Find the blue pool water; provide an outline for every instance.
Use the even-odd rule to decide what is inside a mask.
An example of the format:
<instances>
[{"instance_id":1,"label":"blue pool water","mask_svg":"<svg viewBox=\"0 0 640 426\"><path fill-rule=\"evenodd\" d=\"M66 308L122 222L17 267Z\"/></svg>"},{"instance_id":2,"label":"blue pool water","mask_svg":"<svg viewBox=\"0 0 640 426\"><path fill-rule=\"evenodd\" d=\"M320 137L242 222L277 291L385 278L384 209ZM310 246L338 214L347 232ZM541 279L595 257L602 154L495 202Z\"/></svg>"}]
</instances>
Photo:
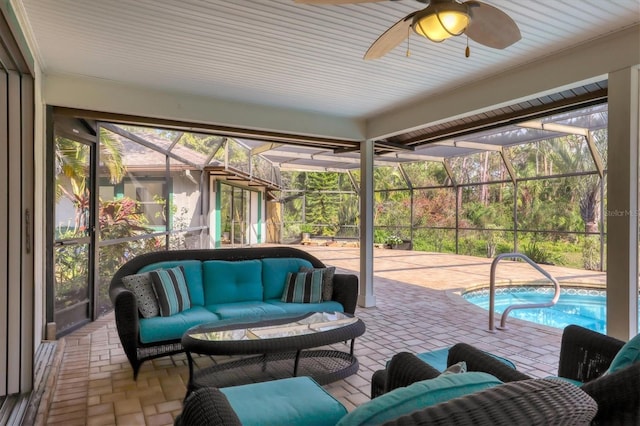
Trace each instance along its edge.
<instances>
[{"instance_id":1,"label":"blue pool water","mask_svg":"<svg viewBox=\"0 0 640 426\"><path fill-rule=\"evenodd\" d=\"M606 294L604 290L580 288L563 288L559 299L556 305L546 308L518 309L510 311L509 318L517 318L557 328L563 328L570 324L576 324L606 334ZM553 298L553 288L543 287L517 286L496 288L495 304L496 308L496 319L498 323L502 313L511 304L533 303L545 303ZM487 287L483 289L470 291L463 294L463 298L476 305L488 310L489 302L489 291Z\"/></svg>"}]
</instances>

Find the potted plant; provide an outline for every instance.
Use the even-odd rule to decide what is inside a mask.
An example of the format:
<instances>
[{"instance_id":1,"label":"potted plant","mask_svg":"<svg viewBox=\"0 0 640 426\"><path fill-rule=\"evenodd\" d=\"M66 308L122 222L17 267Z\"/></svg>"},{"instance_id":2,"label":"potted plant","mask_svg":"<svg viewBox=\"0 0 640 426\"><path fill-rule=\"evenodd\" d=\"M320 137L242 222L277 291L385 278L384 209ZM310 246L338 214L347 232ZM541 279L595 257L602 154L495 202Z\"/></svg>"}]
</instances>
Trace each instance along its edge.
<instances>
[{"instance_id":1,"label":"potted plant","mask_svg":"<svg viewBox=\"0 0 640 426\"><path fill-rule=\"evenodd\" d=\"M396 248L401 244L404 242L399 236L395 235L391 235L386 238L385 243L389 248Z\"/></svg>"},{"instance_id":2,"label":"potted plant","mask_svg":"<svg viewBox=\"0 0 640 426\"><path fill-rule=\"evenodd\" d=\"M313 231L313 225L305 223L300 226L302 241L309 241L310 239L311 234Z\"/></svg>"}]
</instances>

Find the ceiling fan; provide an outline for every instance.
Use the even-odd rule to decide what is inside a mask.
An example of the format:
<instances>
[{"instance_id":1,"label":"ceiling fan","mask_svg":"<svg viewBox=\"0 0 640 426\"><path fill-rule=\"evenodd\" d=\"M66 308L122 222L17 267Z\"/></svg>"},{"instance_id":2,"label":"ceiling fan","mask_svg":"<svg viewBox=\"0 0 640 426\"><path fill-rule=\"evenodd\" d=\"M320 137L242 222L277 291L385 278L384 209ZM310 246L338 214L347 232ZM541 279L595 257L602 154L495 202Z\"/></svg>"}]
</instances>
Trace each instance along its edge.
<instances>
[{"instance_id":1,"label":"ceiling fan","mask_svg":"<svg viewBox=\"0 0 640 426\"><path fill-rule=\"evenodd\" d=\"M415 0L421 3L428 4L426 8L409 14L385 31L370 47L364 56L365 60L381 58L409 37L410 30L435 42L441 42L450 37L465 34L471 39L478 43L492 48L503 49L517 42L521 37L520 31L515 21L504 12L497 8L481 1L470 0L462 3L456 0ZM295 0L296 3L326 5L381 2L387 0ZM467 44L466 56L469 57L469 48Z\"/></svg>"}]
</instances>

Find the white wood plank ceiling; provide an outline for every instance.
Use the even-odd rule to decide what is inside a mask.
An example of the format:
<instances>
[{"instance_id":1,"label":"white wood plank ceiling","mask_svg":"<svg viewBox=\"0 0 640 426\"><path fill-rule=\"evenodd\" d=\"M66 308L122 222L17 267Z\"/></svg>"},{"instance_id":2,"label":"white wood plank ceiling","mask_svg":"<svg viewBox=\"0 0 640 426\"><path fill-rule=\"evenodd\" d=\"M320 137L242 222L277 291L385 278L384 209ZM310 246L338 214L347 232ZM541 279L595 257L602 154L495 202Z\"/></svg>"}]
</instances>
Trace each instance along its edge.
<instances>
[{"instance_id":1,"label":"white wood plank ceiling","mask_svg":"<svg viewBox=\"0 0 640 426\"><path fill-rule=\"evenodd\" d=\"M489 49L470 41L471 58L464 58L466 37L458 37L437 45L415 35L411 37L411 58L405 57L406 45L399 46L383 59L365 62L361 58L372 42L391 25L409 13L425 6L413 0L334 6L300 5L288 0L16 0L13 7L22 8L28 20L30 36L35 42L36 54L45 73L87 76L123 82L145 87L348 117L365 118L432 94L490 76L625 28L640 22L640 1L633 0L485 0L490 4L508 13L520 27L523 39L504 50Z\"/></svg>"}]
</instances>

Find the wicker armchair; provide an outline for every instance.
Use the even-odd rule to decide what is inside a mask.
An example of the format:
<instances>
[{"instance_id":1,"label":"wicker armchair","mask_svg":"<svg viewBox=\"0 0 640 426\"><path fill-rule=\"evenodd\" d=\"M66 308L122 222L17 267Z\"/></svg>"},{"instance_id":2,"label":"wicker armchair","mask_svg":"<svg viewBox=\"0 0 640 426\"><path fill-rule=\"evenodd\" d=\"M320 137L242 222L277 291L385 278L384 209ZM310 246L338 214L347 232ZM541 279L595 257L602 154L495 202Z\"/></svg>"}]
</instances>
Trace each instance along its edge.
<instances>
[{"instance_id":1,"label":"wicker armchair","mask_svg":"<svg viewBox=\"0 0 640 426\"><path fill-rule=\"evenodd\" d=\"M598 410L594 400L574 385L558 380L533 379L530 380L508 383L428 407L397 418L384 424L401 426L418 425L475 425L508 426L524 424L531 425L588 425ZM175 425L179 426L188 425L240 425L241 422L223 393L214 388L201 388L190 395L185 402L183 412L176 418ZM271 424L267 417L261 424Z\"/></svg>"},{"instance_id":2,"label":"wicker armchair","mask_svg":"<svg viewBox=\"0 0 640 426\"><path fill-rule=\"evenodd\" d=\"M620 349L624 345L623 341L571 324L563 331L558 372L559 377L580 381L585 383L580 387L597 401L599 408L594 424L640 424L640 362L614 373L603 375ZM484 352L468 344L460 343L449 349L447 364L451 365L464 360L469 371L480 371L492 374L504 382L509 382L530 379L527 375L507 367L502 363ZM426 369L419 364L425 364L412 354L397 354L389 365L388 391L424 379Z\"/></svg>"}]
</instances>

